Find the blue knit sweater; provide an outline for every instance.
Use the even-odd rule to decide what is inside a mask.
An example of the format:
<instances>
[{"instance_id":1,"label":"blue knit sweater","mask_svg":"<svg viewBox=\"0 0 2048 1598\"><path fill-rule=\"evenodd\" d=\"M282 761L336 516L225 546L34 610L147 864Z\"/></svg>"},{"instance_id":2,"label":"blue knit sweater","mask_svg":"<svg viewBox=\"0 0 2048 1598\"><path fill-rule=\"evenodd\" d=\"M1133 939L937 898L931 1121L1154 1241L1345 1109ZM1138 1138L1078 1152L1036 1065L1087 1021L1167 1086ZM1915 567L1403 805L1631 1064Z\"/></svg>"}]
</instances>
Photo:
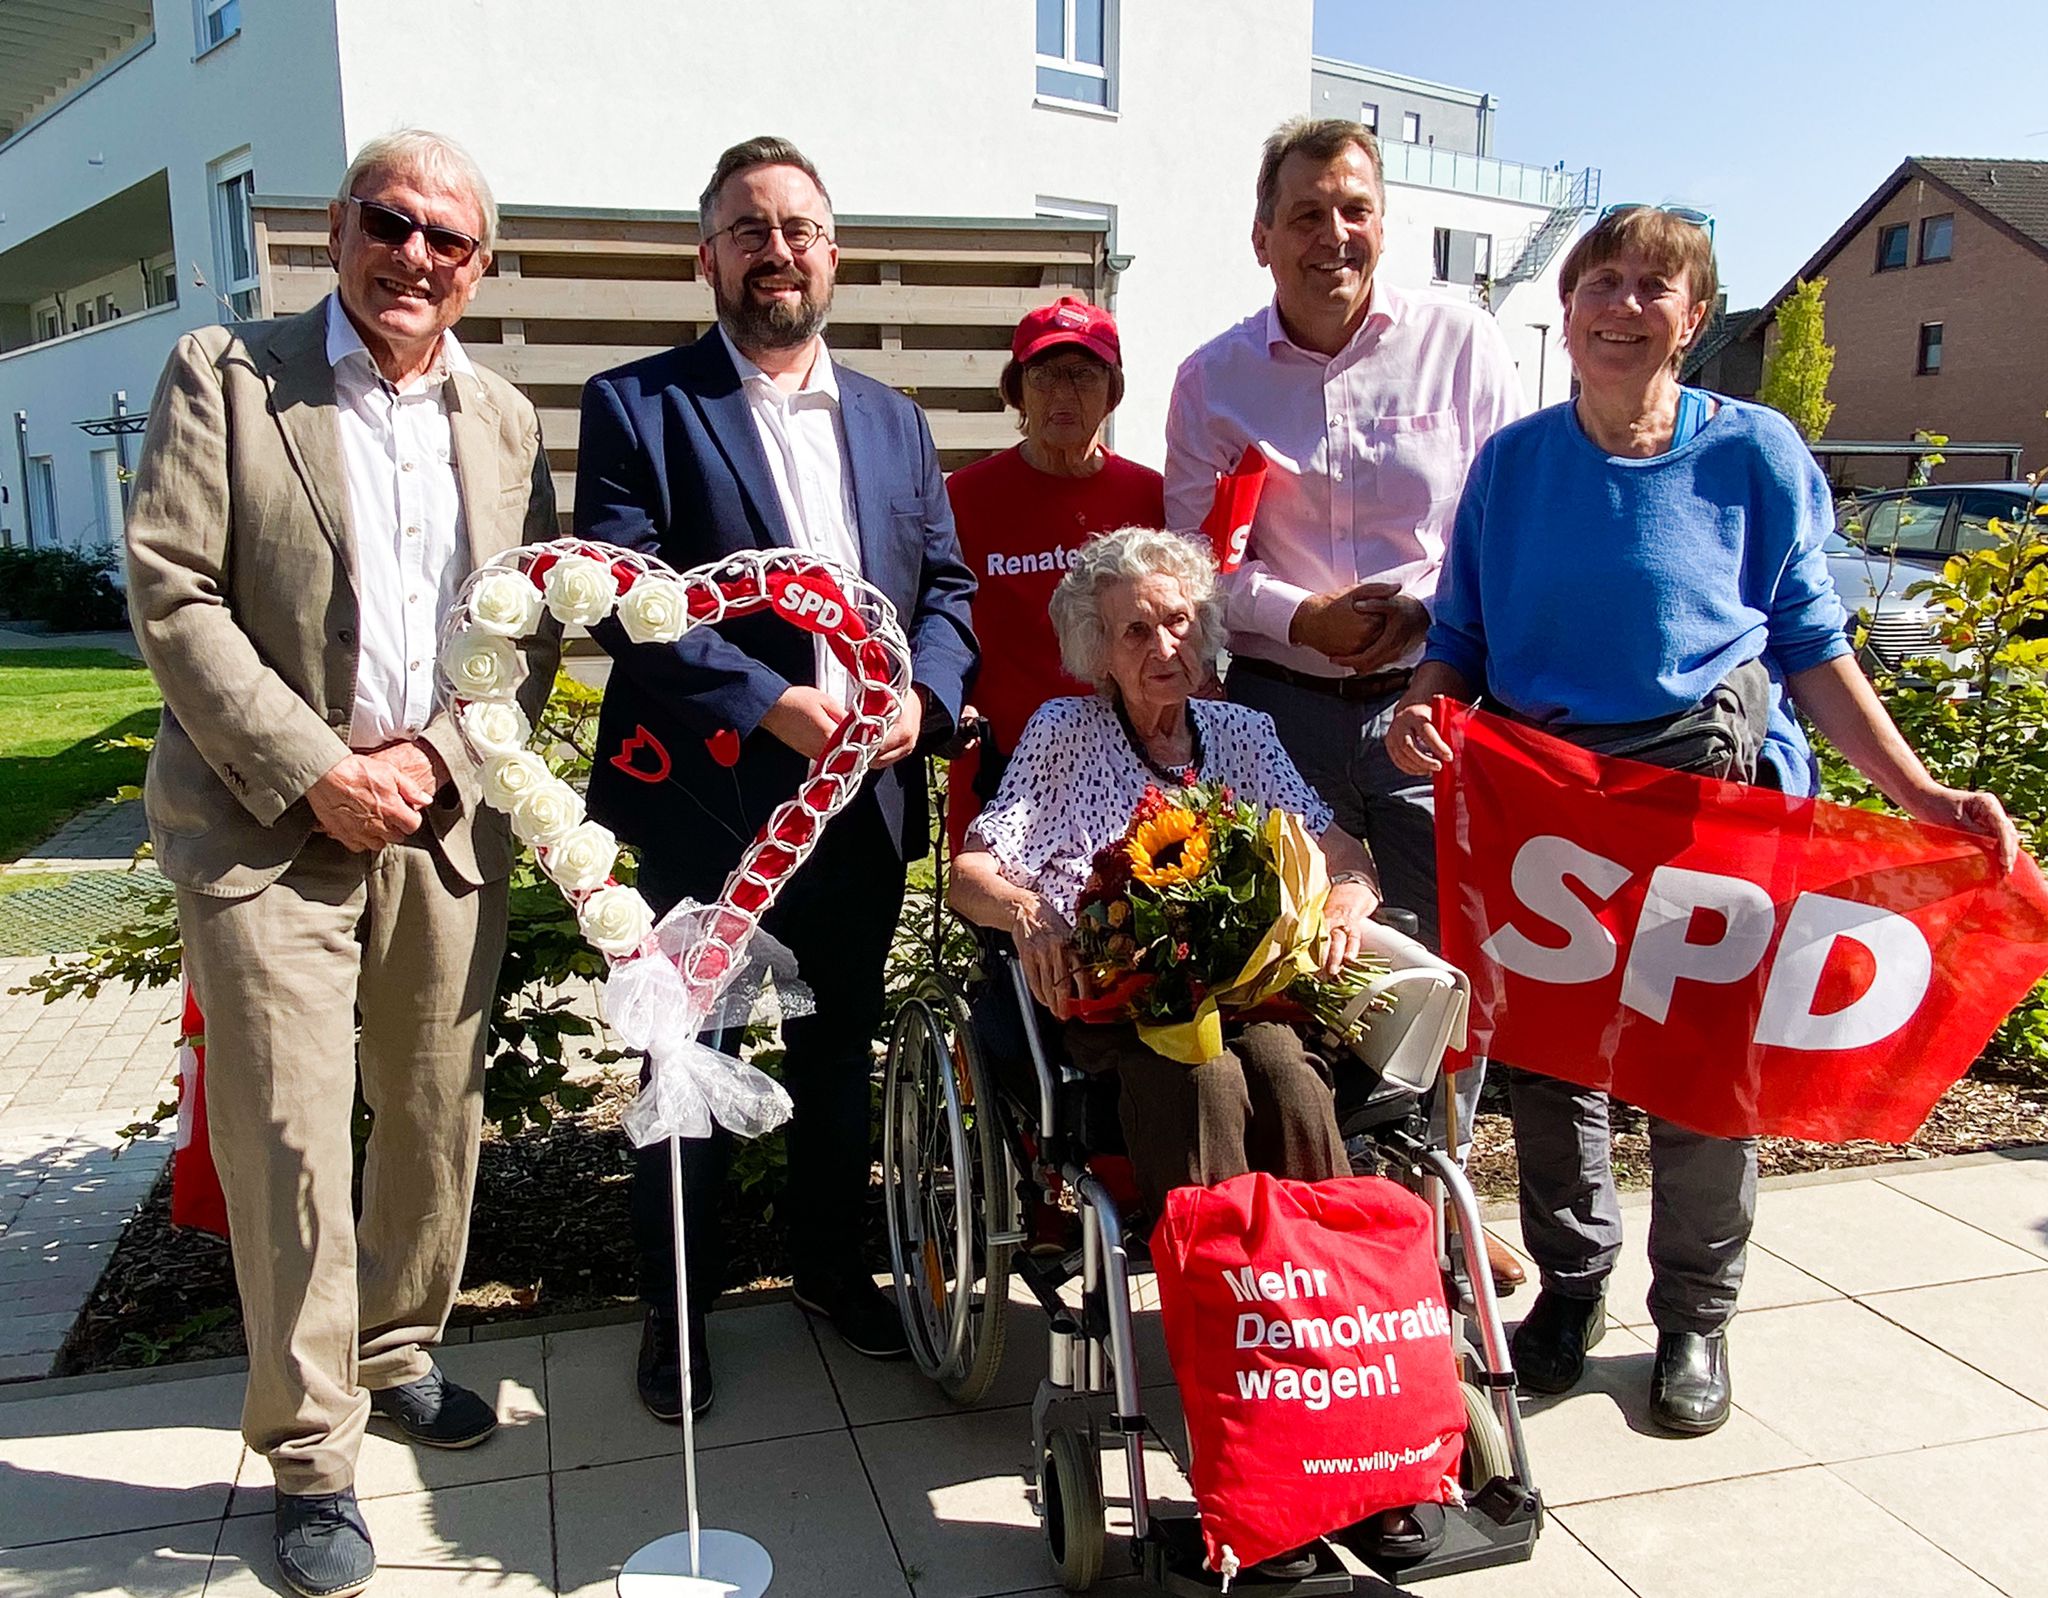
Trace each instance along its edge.
<instances>
[{"instance_id":1,"label":"blue knit sweater","mask_svg":"<svg viewBox=\"0 0 2048 1598\"><path fill-rule=\"evenodd\" d=\"M1696 704L1734 668L1763 656L1775 682L1848 652L1844 614L1821 553L1834 514L1827 483L1794 428L1772 409L1717 396L1720 408L1688 443L1647 460L1609 456L1587 437L1569 400L1501 428L1480 450L1462 493L1425 652L1525 717L1551 725L1630 723L1675 714ZM1789 792L1810 791L1810 756L1778 690L1765 754Z\"/></svg>"}]
</instances>

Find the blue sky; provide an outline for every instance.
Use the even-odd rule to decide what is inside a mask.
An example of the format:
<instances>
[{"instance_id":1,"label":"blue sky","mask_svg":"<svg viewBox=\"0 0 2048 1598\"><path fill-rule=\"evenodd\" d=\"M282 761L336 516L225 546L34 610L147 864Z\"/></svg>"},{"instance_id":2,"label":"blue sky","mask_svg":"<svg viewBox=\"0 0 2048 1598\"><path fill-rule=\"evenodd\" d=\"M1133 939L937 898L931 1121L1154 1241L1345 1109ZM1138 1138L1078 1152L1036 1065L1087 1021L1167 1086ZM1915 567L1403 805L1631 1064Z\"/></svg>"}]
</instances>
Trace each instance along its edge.
<instances>
[{"instance_id":1,"label":"blue sky","mask_svg":"<svg viewBox=\"0 0 2048 1598\"><path fill-rule=\"evenodd\" d=\"M1499 106L1495 154L1510 160L1603 169L1603 201L1671 201L1697 205L1715 214L1718 259L1732 307L1748 307L1773 294L1907 155L2048 159L2048 75L2038 54L2047 7L1980 0L1935 5L1894 0L1733 0L1689 6L1590 5L1577 0L1450 0L1392 5L1373 0L1315 0L1316 52L1494 94Z\"/></svg>"}]
</instances>

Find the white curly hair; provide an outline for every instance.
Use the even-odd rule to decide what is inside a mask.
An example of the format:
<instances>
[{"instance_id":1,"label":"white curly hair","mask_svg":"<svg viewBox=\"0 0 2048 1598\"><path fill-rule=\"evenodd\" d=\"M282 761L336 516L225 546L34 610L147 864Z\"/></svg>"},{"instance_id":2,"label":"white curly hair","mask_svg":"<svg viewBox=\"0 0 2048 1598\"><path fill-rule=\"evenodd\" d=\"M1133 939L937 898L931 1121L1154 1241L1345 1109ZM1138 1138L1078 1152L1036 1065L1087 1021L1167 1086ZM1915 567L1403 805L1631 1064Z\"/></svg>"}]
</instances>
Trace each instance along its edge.
<instances>
[{"instance_id":1,"label":"white curly hair","mask_svg":"<svg viewBox=\"0 0 2048 1598\"><path fill-rule=\"evenodd\" d=\"M1110 640L1100 598L1109 587L1150 575L1162 575L1177 581L1194 617L1187 644L1203 667L1213 667L1223 644L1223 600L1216 587L1217 563L1206 541L1163 530L1132 526L1101 534L1083 544L1050 599L1050 614L1065 669L1075 678L1092 683L1100 691L1107 689Z\"/></svg>"}]
</instances>

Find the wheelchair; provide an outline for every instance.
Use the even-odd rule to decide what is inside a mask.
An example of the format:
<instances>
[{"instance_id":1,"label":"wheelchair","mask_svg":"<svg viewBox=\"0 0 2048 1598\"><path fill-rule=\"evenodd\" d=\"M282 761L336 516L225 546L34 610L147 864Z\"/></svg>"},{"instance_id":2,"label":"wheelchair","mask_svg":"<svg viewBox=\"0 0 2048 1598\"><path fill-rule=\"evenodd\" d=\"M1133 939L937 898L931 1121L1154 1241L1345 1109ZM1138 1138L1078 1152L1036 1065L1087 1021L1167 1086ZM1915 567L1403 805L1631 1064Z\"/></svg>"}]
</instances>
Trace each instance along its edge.
<instances>
[{"instance_id":1,"label":"wheelchair","mask_svg":"<svg viewBox=\"0 0 2048 1598\"><path fill-rule=\"evenodd\" d=\"M944 847L938 850L930 966L898 1011L886 1060L883 1153L888 1233L896 1294L915 1361L954 1403L971 1406L990 1391L1004 1359L1012 1281L1020 1284L1048 1317L1048 1367L1032 1404L1035 1503L1057 1578L1068 1591L1087 1592L1102 1574L1110 1545L1100 1460L1120 1444L1130 1503L1129 1561L1160 1591L1190 1597L1217 1593L1221 1578L1205 1569L1197 1520L1149 1512L1143 1447L1148 1434L1185 1469L1185 1455L1145 1416L1133 1325L1132 1276L1148 1267L1144 1244L1125 1224L1136 1198L1117 1117L1115 1076L1086 1076L1051 1053L1020 964L1004 939L964 926L945 909ZM1477 1200L1459 1165L1430 1139L1424 1105L1465 1008L1464 977L1398 929L1377 928L1389 971L1371 987L1389 1001L1365 1043L1371 1062L1346 1055L1337 1073L1339 1123L1350 1148L1430 1203L1447 1304L1454 1307L1467 1426L1461 1476L1465 1504L1446 1507L1443 1543L1420 1560L1391 1566L1357 1550L1380 1574L1406 1582L1529 1559L1541 1527L1543 1507L1527 1459L1507 1341L1488 1266ZM1388 1590L1369 1578L1354 1578L1325 1539L1313 1576L1274 1581L1249 1568L1231 1581L1231 1591L1302 1596ZM992 1023L1014 1022L1013 1049L990 1037Z\"/></svg>"}]
</instances>

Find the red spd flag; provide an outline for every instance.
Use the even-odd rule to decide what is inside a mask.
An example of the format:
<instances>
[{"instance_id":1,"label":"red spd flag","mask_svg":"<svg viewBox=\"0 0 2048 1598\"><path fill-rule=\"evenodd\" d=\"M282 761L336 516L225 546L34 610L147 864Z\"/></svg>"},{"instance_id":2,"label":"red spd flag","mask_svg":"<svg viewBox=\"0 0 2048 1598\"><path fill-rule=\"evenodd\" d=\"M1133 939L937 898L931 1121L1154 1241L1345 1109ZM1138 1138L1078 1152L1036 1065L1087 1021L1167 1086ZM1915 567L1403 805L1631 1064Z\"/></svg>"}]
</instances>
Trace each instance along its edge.
<instances>
[{"instance_id":1,"label":"red spd flag","mask_svg":"<svg viewBox=\"0 0 2048 1598\"><path fill-rule=\"evenodd\" d=\"M1221 573L1236 571L1247 554L1252 524L1262 492L1269 462L1256 443L1247 446L1234 472L1219 474L1215 497L1200 530L1211 540Z\"/></svg>"},{"instance_id":2,"label":"red spd flag","mask_svg":"<svg viewBox=\"0 0 2048 1598\"><path fill-rule=\"evenodd\" d=\"M2030 857L2004 876L1984 842L1961 832L1595 754L1521 725L1439 699L1436 722L1455 754L1435 784L1443 954L1472 979L1472 1052L1600 1090L1703 1134L1906 1141L2048 966L2048 886Z\"/></svg>"},{"instance_id":3,"label":"red spd flag","mask_svg":"<svg viewBox=\"0 0 2048 1598\"><path fill-rule=\"evenodd\" d=\"M1190 1435L1191 1471L1209 1568L1246 1567L1390 1507L1450 1501L1456 1491L1465 1419L1428 1204L1406 1189L1375 1176L1306 1183L1253 1172L1207 1188L1174 1188L1151 1241L1163 1328Z\"/></svg>"},{"instance_id":4,"label":"red spd flag","mask_svg":"<svg viewBox=\"0 0 2048 1598\"><path fill-rule=\"evenodd\" d=\"M229 1232L224 1194L212 1155L204 1098L204 1020L188 981L183 986L182 1016L176 1062L176 1078L179 1092L177 1128L172 1162L171 1219L174 1225L199 1229L225 1238Z\"/></svg>"}]
</instances>

